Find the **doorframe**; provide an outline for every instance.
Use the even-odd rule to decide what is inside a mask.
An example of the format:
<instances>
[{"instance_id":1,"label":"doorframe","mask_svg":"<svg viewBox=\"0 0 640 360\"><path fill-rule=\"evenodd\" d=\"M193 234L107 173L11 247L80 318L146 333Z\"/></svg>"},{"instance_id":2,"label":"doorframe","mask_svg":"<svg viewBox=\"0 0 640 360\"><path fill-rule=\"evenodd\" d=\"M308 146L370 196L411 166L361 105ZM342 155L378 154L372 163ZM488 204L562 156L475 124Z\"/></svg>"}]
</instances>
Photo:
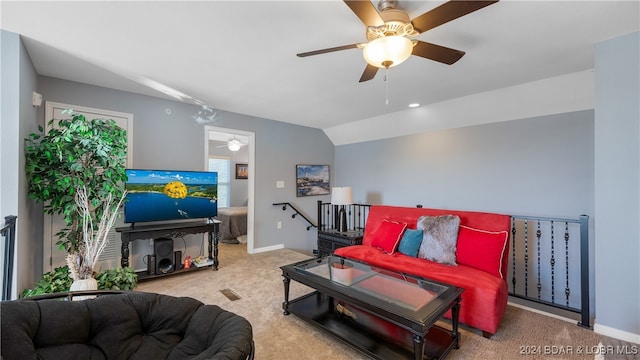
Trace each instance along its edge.
<instances>
[{"instance_id":1,"label":"doorframe","mask_svg":"<svg viewBox=\"0 0 640 360\"><path fill-rule=\"evenodd\" d=\"M255 169L255 133L249 131L205 125L205 130L204 135L205 139L204 154L204 169L208 169L209 145L209 132L217 132L240 135L248 137L248 169L249 173L248 180L248 193L247 216L247 252L252 255L255 251L254 233L255 193L255 180L256 176Z\"/></svg>"}]
</instances>

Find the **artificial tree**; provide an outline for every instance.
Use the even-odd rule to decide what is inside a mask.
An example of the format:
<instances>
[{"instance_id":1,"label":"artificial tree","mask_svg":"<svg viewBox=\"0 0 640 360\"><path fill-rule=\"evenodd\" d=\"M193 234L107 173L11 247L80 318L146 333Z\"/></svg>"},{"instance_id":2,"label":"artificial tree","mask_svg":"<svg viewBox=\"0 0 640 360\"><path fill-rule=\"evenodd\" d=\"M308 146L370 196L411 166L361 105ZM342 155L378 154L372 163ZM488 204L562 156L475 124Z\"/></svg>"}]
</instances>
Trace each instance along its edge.
<instances>
[{"instance_id":1,"label":"artificial tree","mask_svg":"<svg viewBox=\"0 0 640 360\"><path fill-rule=\"evenodd\" d=\"M76 201L77 189L86 188L86 197L89 201L89 214L94 224L98 224L105 210L107 199L121 199L125 191L124 184L127 178L125 171L127 152L127 138L126 131L120 127L111 119L99 119L87 120L84 115L66 109L62 114L68 114L71 119L49 120L50 130L45 134L41 125L38 133L32 133L26 140L25 153L25 166L28 183L28 197L44 203L44 211L48 214L63 216L67 227L57 233L58 239L56 245L70 254L79 253L82 242L83 216L79 211Z\"/></svg>"}]
</instances>

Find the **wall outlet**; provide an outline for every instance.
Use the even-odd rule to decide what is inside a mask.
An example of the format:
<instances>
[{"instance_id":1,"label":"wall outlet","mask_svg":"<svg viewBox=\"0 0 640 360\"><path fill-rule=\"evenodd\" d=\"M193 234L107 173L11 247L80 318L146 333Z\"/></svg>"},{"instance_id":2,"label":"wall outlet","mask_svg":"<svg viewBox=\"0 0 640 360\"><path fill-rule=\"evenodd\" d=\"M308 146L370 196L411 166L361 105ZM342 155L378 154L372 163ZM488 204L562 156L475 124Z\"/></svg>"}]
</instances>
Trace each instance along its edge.
<instances>
[{"instance_id":1,"label":"wall outlet","mask_svg":"<svg viewBox=\"0 0 640 360\"><path fill-rule=\"evenodd\" d=\"M285 187L284 182L284 180L279 180L277 181L276 182L276 188L283 188Z\"/></svg>"},{"instance_id":2,"label":"wall outlet","mask_svg":"<svg viewBox=\"0 0 640 360\"><path fill-rule=\"evenodd\" d=\"M282 222L280 221L278 221L276 225L277 225L277 229L281 229L282 227Z\"/></svg>"}]
</instances>

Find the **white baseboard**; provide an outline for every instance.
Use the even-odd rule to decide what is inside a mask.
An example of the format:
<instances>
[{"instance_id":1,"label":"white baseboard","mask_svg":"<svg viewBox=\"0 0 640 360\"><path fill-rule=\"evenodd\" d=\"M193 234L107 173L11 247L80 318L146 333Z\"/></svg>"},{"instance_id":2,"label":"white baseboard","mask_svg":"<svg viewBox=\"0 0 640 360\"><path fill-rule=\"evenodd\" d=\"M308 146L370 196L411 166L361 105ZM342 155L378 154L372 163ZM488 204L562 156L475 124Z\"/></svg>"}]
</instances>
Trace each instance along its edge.
<instances>
[{"instance_id":1,"label":"white baseboard","mask_svg":"<svg viewBox=\"0 0 640 360\"><path fill-rule=\"evenodd\" d=\"M519 308L536 313L544 315L550 317L558 319L564 321L572 323L577 323L577 320L551 313L541 310L530 307L520 304L509 301L508 305Z\"/></svg>"},{"instance_id":2,"label":"white baseboard","mask_svg":"<svg viewBox=\"0 0 640 360\"><path fill-rule=\"evenodd\" d=\"M284 249L284 244L280 244L276 245L258 248L254 248L252 252L250 253L259 253L271 251L280 249Z\"/></svg>"},{"instance_id":3,"label":"white baseboard","mask_svg":"<svg viewBox=\"0 0 640 360\"><path fill-rule=\"evenodd\" d=\"M636 334L629 332L606 326L595 323L593 327L593 331L598 334L624 341L633 343L640 344L640 334ZM537 313L554 318L572 323L576 323L577 320L547 312L509 301L508 304L512 306L517 307L529 311Z\"/></svg>"},{"instance_id":4,"label":"white baseboard","mask_svg":"<svg viewBox=\"0 0 640 360\"><path fill-rule=\"evenodd\" d=\"M595 323L594 326L594 331L595 333L607 336L621 340L633 343L640 344L640 334L636 334L618 329L602 325Z\"/></svg>"}]
</instances>

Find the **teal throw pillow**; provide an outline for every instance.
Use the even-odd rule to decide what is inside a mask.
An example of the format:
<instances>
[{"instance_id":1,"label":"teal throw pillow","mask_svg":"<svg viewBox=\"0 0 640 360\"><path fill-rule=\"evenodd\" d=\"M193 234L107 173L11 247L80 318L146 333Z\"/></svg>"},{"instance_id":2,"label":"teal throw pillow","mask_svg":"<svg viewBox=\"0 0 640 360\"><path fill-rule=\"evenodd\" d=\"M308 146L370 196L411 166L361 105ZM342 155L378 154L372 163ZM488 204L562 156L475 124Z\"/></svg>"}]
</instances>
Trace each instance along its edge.
<instances>
[{"instance_id":1,"label":"teal throw pillow","mask_svg":"<svg viewBox=\"0 0 640 360\"><path fill-rule=\"evenodd\" d=\"M398 251L408 256L417 257L422 242L423 236L423 230L411 229L406 229L398 247Z\"/></svg>"}]
</instances>

